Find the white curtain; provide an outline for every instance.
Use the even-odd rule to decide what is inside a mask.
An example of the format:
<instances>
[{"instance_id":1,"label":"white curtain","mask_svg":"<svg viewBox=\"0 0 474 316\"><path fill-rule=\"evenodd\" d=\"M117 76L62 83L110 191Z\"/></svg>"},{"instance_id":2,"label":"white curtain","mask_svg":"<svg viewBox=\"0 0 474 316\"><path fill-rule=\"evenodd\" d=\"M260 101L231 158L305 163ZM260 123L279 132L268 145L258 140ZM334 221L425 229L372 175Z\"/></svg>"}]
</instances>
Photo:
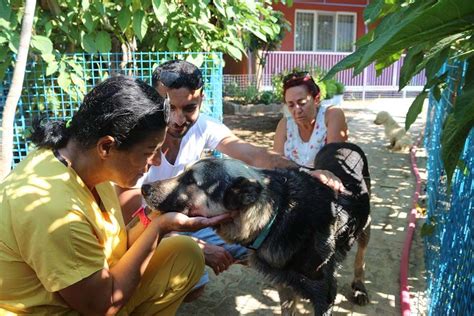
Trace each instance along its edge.
<instances>
[{"instance_id":1,"label":"white curtain","mask_svg":"<svg viewBox=\"0 0 474 316\"><path fill-rule=\"evenodd\" d=\"M335 15L331 14L318 13L317 30L317 51L334 51L335 46L334 45L335 25L334 21Z\"/></svg>"},{"instance_id":2,"label":"white curtain","mask_svg":"<svg viewBox=\"0 0 474 316\"><path fill-rule=\"evenodd\" d=\"M312 13L301 12L297 12L296 18L295 39L295 51L313 51L314 27L314 14Z\"/></svg>"},{"instance_id":3,"label":"white curtain","mask_svg":"<svg viewBox=\"0 0 474 316\"><path fill-rule=\"evenodd\" d=\"M338 14L337 25L337 40L336 38L337 46L337 52L352 52L353 50L354 33L355 29L354 16L352 15L348 15Z\"/></svg>"}]
</instances>

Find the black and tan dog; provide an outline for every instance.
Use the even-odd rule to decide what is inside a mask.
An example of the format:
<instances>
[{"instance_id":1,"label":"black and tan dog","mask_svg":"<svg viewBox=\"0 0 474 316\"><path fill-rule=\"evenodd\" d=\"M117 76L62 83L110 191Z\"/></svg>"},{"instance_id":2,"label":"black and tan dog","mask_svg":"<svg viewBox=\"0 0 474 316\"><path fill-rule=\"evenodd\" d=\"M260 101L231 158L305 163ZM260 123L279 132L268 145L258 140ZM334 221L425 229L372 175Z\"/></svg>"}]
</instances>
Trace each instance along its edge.
<instances>
[{"instance_id":1,"label":"black and tan dog","mask_svg":"<svg viewBox=\"0 0 474 316\"><path fill-rule=\"evenodd\" d=\"M317 169L329 170L341 179L349 193L336 195L332 190L308 174L294 169L263 170L250 167L237 160L227 159L205 159L197 162L178 177L143 186L142 192L150 208L164 212L180 212L193 216L211 216L238 210L238 214L232 222L221 224L216 230L227 242L238 243L253 249L250 259L251 264L278 287L283 314L294 314L297 296L311 300L316 315L329 315L337 293L335 273L337 266L345 257L354 241L358 241L359 248L356 255L355 276L352 286L354 299L359 304L367 304L368 298L364 283L364 256L369 238L370 182L366 157L358 146L348 143L336 143L325 146L316 157L315 165Z\"/></svg>"}]
</instances>

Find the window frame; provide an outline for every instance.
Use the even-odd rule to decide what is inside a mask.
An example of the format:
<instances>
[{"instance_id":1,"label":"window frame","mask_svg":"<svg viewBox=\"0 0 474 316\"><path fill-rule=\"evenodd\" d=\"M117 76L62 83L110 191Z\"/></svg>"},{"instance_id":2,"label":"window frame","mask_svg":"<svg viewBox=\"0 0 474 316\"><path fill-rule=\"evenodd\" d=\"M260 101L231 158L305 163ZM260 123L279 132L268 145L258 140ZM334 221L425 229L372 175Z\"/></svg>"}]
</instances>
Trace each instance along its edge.
<instances>
[{"instance_id":1,"label":"window frame","mask_svg":"<svg viewBox=\"0 0 474 316\"><path fill-rule=\"evenodd\" d=\"M293 36L294 40L293 42L294 46L294 51L303 52L305 51L301 50L296 50L296 33L297 13L311 13L313 16L313 39L312 48L311 52L330 53L350 53L355 51L355 43L357 36L357 12L337 11L314 10L302 9L295 9L294 14ZM316 50L317 46L318 34L317 35L318 27L318 13L326 14L327 15L331 15L335 17L334 22L334 35L333 39L334 51L326 51ZM352 51L348 52L342 52L337 50L338 18L339 15L349 15L354 17L354 21L352 45Z\"/></svg>"}]
</instances>

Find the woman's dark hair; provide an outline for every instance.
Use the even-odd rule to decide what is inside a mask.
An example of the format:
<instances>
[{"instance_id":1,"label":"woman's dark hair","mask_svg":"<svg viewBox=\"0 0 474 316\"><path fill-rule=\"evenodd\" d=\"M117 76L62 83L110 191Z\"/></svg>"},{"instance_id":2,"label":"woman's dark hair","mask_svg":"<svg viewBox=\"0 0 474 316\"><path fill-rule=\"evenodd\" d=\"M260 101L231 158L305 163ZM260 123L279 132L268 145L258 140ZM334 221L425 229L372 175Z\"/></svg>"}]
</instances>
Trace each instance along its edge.
<instances>
[{"instance_id":1,"label":"woman's dark hair","mask_svg":"<svg viewBox=\"0 0 474 316\"><path fill-rule=\"evenodd\" d=\"M295 72L289 74L283 78L283 100L285 100L285 94L288 89L293 87L302 85L306 87L308 91L313 97L317 97L320 93L320 88L315 82L311 75L307 72Z\"/></svg>"},{"instance_id":2,"label":"woman's dark hair","mask_svg":"<svg viewBox=\"0 0 474 316\"><path fill-rule=\"evenodd\" d=\"M94 146L101 137L108 135L114 137L118 149L125 150L144 139L150 132L165 130L167 123L168 106L153 88L141 80L123 76L115 76L107 79L92 89L85 97L79 109L70 122L60 121L50 121L42 119L34 119L32 132L30 140L40 148L58 149L66 146L69 139L73 139L86 149Z\"/></svg>"},{"instance_id":3,"label":"woman's dark hair","mask_svg":"<svg viewBox=\"0 0 474 316\"><path fill-rule=\"evenodd\" d=\"M166 88L175 89L186 88L190 90L197 90L203 87L203 79L202 74L198 67L191 63L183 60L176 59L165 62L156 67L152 75L152 84L156 89L160 81Z\"/></svg>"}]
</instances>

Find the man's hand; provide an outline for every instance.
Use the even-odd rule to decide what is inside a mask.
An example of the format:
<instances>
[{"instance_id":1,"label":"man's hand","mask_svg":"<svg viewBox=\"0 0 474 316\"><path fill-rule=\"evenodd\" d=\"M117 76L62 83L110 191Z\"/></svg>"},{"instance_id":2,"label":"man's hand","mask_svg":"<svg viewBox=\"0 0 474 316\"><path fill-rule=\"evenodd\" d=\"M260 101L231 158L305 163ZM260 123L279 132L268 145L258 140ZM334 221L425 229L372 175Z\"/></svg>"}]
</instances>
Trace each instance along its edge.
<instances>
[{"instance_id":1,"label":"man's hand","mask_svg":"<svg viewBox=\"0 0 474 316\"><path fill-rule=\"evenodd\" d=\"M162 235L166 234L173 231L196 231L206 227L210 227L215 226L222 223L227 222L232 220L232 214L228 213L208 218L204 217L190 217L181 213L171 212L162 214L156 217L153 221L158 221L158 226Z\"/></svg>"},{"instance_id":2,"label":"man's hand","mask_svg":"<svg viewBox=\"0 0 474 316\"><path fill-rule=\"evenodd\" d=\"M234 259L230 253L222 247L206 243L202 243L203 247L203 251L205 258L205 264L211 267L216 275L220 274L226 270L234 263Z\"/></svg>"},{"instance_id":3,"label":"man's hand","mask_svg":"<svg viewBox=\"0 0 474 316\"><path fill-rule=\"evenodd\" d=\"M316 178L322 183L326 185L332 189L337 193L343 193L347 192L341 180L331 172L327 170L315 170L311 171L305 171L307 172L311 175Z\"/></svg>"}]
</instances>

